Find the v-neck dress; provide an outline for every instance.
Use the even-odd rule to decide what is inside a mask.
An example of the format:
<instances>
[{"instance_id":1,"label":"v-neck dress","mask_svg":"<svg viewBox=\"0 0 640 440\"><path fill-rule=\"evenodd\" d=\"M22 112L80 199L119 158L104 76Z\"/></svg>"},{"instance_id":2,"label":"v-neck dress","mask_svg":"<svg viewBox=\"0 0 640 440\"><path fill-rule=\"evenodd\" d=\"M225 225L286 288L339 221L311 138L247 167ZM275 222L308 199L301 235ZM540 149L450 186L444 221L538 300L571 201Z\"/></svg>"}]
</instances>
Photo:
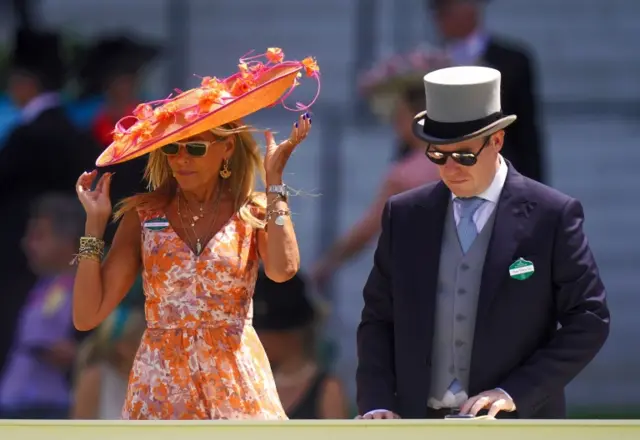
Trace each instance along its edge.
<instances>
[{"instance_id":1,"label":"v-neck dress","mask_svg":"<svg viewBox=\"0 0 640 440\"><path fill-rule=\"evenodd\" d=\"M133 365L122 415L123 419L250 419L282 420L287 418L279 399L268 359L252 324L252 300L258 269L257 231L234 214L206 245L200 255L195 255L171 227L162 211L139 211L142 231L143 280L147 326Z\"/></svg>"}]
</instances>

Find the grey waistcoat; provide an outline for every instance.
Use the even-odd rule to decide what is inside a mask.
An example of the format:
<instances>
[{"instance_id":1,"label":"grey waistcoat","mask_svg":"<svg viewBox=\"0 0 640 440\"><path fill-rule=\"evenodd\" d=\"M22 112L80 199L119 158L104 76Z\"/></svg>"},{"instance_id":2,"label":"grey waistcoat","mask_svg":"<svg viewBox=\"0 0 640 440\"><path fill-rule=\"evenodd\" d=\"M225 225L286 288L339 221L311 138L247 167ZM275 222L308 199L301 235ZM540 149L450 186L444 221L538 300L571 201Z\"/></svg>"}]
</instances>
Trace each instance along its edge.
<instances>
[{"instance_id":1,"label":"grey waistcoat","mask_svg":"<svg viewBox=\"0 0 640 440\"><path fill-rule=\"evenodd\" d=\"M459 241L453 211L453 203L450 201L446 217L441 249L436 297L435 322L432 349L432 369L430 397L441 400L454 379L458 379L465 391L468 392L469 371L474 337L476 314L482 273L487 249L494 223L495 209L465 256L462 251Z\"/></svg>"}]
</instances>

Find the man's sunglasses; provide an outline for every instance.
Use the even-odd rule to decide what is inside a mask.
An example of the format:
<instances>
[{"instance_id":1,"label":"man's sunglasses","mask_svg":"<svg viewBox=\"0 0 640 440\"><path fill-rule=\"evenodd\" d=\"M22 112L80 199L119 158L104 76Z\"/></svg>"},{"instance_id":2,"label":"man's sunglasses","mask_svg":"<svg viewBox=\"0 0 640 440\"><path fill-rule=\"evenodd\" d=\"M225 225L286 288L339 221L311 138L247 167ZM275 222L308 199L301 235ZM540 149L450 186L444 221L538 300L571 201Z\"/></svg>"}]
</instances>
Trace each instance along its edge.
<instances>
[{"instance_id":1,"label":"man's sunglasses","mask_svg":"<svg viewBox=\"0 0 640 440\"><path fill-rule=\"evenodd\" d=\"M445 164L450 156L456 163L465 166L472 166L476 164L478 160L478 157L486 146L487 146L490 139L490 135L484 141L482 146L477 153L462 151L448 152L444 152L433 149L431 145L427 148L426 155L429 160L435 164L441 166Z\"/></svg>"},{"instance_id":2,"label":"man's sunglasses","mask_svg":"<svg viewBox=\"0 0 640 440\"><path fill-rule=\"evenodd\" d=\"M188 154L193 157L201 157L205 156L207 152L210 145L214 143L210 141L196 141L192 142L176 142L165 145L161 147L161 151L168 156L174 156L178 154L182 145L183 146Z\"/></svg>"}]
</instances>

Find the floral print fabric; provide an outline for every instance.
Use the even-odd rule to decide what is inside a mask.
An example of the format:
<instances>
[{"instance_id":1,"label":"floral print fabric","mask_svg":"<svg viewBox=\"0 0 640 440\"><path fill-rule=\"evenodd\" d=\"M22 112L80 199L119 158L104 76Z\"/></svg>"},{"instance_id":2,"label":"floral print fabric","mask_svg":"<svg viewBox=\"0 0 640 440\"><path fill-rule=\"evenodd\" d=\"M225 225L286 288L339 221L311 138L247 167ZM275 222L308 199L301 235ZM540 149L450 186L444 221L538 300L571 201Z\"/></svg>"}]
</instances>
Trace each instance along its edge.
<instances>
[{"instance_id":1,"label":"floral print fabric","mask_svg":"<svg viewBox=\"0 0 640 440\"><path fill-rule=\"evenodd\" d=\"M252 297L258 270L257 231L242 221L236 213L208 243L200 256L196 256L170 226L157 229L157 219L167 222L162 212L139 211L142 227L142 245L143 277L147 326L130 375L127 397L123 410L122 419L287 419L277 393L268 359L252 325ZM155 222L156 227L144 226Z\"/></svg>"}]
</instances>

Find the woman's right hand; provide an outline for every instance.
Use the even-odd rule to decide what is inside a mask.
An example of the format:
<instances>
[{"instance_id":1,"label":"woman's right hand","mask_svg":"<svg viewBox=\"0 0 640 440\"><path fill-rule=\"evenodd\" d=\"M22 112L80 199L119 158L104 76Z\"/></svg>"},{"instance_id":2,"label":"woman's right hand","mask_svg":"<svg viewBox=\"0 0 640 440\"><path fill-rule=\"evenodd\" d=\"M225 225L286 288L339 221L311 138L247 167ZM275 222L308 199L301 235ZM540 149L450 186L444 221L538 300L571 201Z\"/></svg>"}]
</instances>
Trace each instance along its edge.
<instances>
[{"instance_id":1,"label":"woman's right hand","mask_svg":"<svg viewBox=\"0 0 640 440\"><path fill-rule=\"evenodd\" d=\"M80 201L84 208L87 215L87 224L100 225L105 228L112 214L112 207L110 199L110 186L112 177L112 173L107 173L103 174L96 185L94 190L91 189L97 174L96 169L89 173L85 172L79 177L76 186L76 190Z\"/></svg>"}]
</instances>

